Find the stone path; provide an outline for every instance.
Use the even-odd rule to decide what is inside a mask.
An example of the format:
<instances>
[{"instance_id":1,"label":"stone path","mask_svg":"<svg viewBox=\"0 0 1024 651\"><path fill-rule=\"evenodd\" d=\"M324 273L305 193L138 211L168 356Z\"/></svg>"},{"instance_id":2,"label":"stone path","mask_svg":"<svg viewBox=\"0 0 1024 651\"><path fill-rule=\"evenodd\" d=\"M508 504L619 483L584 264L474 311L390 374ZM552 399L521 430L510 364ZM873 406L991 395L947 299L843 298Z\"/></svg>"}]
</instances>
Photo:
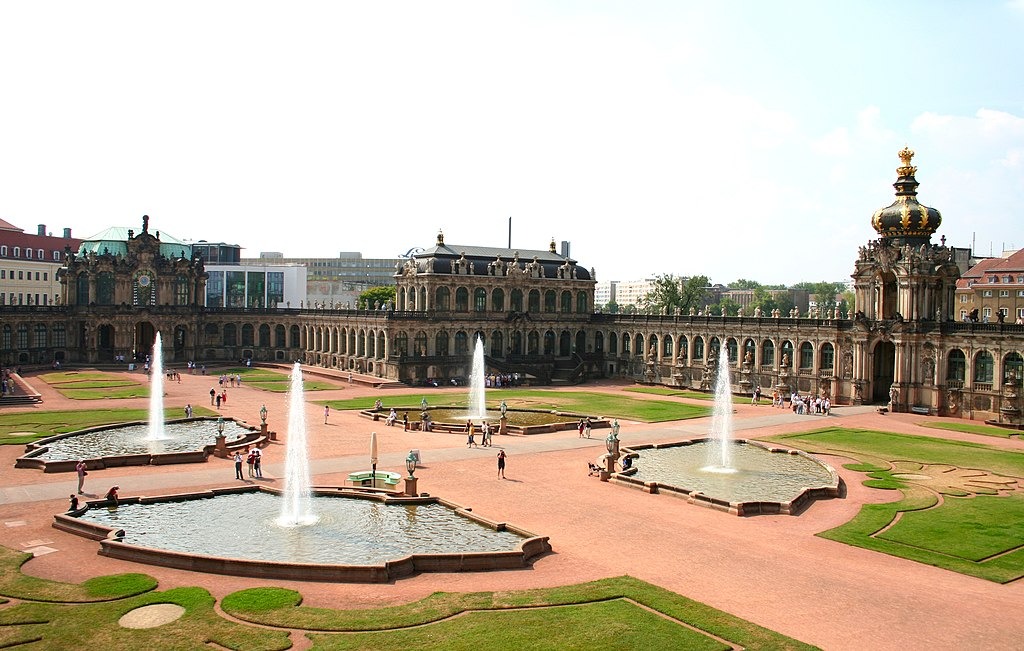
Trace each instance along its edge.
<instances>
[{"instance_id":1,"label":"stone path","mask_svg":"<svg viewBox=\"0 0 1024 651\"><path fill-rule=\"evenodd\" d=\"M408 449L421 449L420 490L460 502L486 517L508 521L550 537L554 551L527 570L444 575L424 574L367 590L360 585L259 581L144 566L98 557L96 543L51 529L52 515L63 510L75 484L74 475L12 469L21 448L0 446L0 543L20 550L38 546L56 550L27 562L24 572L47 578L75 581L114 572L145 572L158 578L161 589L198 584L218 597L254 585L282 585L302 592L305 605L343 608L385 605L421 598L437 590L468 591L545 587L629 574L826 649L1017 649L1022 645L1024 581L1001 585L822 539L813 534L849 521L863 504L893 500L896 494L863 488L860 474L839 469L849 491L845 499L817 502L801 515L740 518L693 506L669 495L651 495L587 477L587 463L603 452L603 430L592 439L579 439L575 431L531 436L495 436L495 444L509 454L507 481L496 478L495 449L466 449L463 435L401 431L334 409L326 426L321 405L307 404L315 484L342 484L348 471L368 469L369 431L379 432L382 469L402 471ZM969 440L1024 452L1024 442L922 428L916 424L927 417L905 414L878 415L872 408L839 408L831 417L803 416L765 406L736 405L735 426L745 438L814 429L832 424ZM101 496L111 484L120 484L122 495L154 495L189 488L235 485L233 465L227 460L211 459L208 463L168 467L124 468L90 472L86 491ZM225 414L257 423L260 404L267 403L270 425L286 439L286 396L246 387L230 390ZM623 443L668 441L706 433L710 418L651 425L622 422ZM375 396L388 405L404 393L419 396L465 389L375 389L340 381L337 390L307 394L307 400ZM187 376L167 386L166 405L209 405L208 391L217 377ZM65 400L39 381L34 383L44 397L43 406L16 410L79 409L90 404ZM267 449L264 482L275 483L283 470L284 447L280 441ZM622 384L600 382L585 389L618 392ZM238 527L259 536L258 524L239 517ZM118 406L143 406L145 401L125 400ZM827 458L837 469L844 459Z\"/></svg>"}]
</instances>

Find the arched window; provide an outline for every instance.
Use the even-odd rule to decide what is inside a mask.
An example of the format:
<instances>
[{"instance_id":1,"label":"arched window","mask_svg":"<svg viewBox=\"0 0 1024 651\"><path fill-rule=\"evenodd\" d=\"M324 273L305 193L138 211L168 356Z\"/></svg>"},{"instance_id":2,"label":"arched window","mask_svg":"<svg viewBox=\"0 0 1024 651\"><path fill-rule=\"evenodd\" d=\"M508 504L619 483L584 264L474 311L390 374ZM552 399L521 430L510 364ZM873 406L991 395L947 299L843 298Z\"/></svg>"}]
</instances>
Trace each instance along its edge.
<instances>
[{"instance_id":1,"label":"arched window","mask_svg":"<svg viewBox=\"0 0 1024 651\"><path fill-rule=\"evenodd\" d=\"M726 342L727 352L729 363L733 365L737 364L738 360L738 344L735 339L730 337Z\"/></svg>"},{"instance_id":2,"label":"arched window","mask_svg":"<svg viewBox=\"0 0 1024 651\"><path fill-rule=\"evenodd\" d=\"M570 332L564 329L559 335L559 355L564 357L570 355L572 351L572 337Z\"/></svg>"},{"instance_id":3,"label":"arched window","mask_svg":"<svg viewBox=\"0 0 1024 651\"><path fill-rule=\"evenodd\" d=\"M517 289L513 289L511 293L510 310L517 312L523 312L523 295L522 290Z\"/></svg>"},{"instance_id":4,"label":"arched window","mask_svg":"<svg viewBox=\"0 0 1024 651\"><path fill-rule=\"evenodd\" d=\"M563 291L561 294L560 305L560 311L563 313L571 313L572 309L572 296L571 292L567 291Z\"/></svg>"},{"instance_id":5,"label":"arched window","mask_svg":"<svg viewBox=\"0 0 1024 651\"><path fill-rule=\"evenodd\" d=\"M820 370L834 370L835 353L833 344L828 342L827 342L822 345L820 352Z\"/></svg>"},{"instance_id":6,"label":"arched window","mask_svg":"<svg viewBox=\"0 0 1024 651\"><path fill-rule=\"evenodd\" d=\"M87 273L83 272L77 276L76 283L76 303L79 305L85 306L89 304L89 277Z\"/></svg>"},{"instance_id":7,"label":"arched window","mask_svg":"<svg viewBox=\"0 0 1024 651\"><path fill-rule=\"evenodd\" d=\"M270 348L270 326L267 324L261 324L259 327L259 346L265 348Z\"/></svg>"},{"instance_id":8,"label":"arched window","mask_svg":"<svg viewBox=\"0 0 1024 651\"><path fill-rule=\"evenodd\" d=\"M678 359L686 360L688 356L688 340L686 336L680 336L678 344Z\"/></svg>"},{"instance_id":9,"label":"arched window","mask_svg":"<svg viewBox=\"0 0 1024 651\"><path fill-rule=\"evenodd\" d=\"M189 301L189 279L185 276L178 275L175 280L175 305L188 305Z\"/></svg>"},{"instance_id":10,"label":"arched window","mask_svg":"<svg viewBox=\"0 0 1024 651\"><path fill-rule=\"evenodd\" d=\"M993 380L993 371L994 363L993 356L987 351L979 351L974 358L973 373L973 383L991 383Z\"/></svg>"},{"instance_id":11,"label":"arched window","mask_svg":"<svg viewBox=\"0 0 1024 651\"><path fill-rule=\"evenodd\" d=\"M556 312L556 294L554 290L549 290L545 292L544 299L544 311L548 313L552 313Z\"/></svg>"},{"instance_id":12,"label":"arched window","mask_svg":"<svg viewBox=\"0 0 1024 651\"><path fill-rule=\"evenodd\" d=\"M511 347L511 353L515 355L519 355L523 354L523 333L517 330L512 332L511 337L512 342Z\"/></svg>"},{"instance_id":13,"label":"arched window","mask_svg":"<svg viewBox=\"0 0 1024 651\"><path fill-rule=\"evenodd\" d=\"M225 324L223 330L224 346L237 346L237 329L235 324Z\"/></svg>"},{"instance_id":14,"label":"arched window","mask_svg":"<svg viewBox=\"0 0 1024 651\"><path fill-rule=\"evenodd\" d=\"M398 356L404 356L408 355L408 335L404 332L399 332L395 335L393 353Z\"/></svg>"},{"instance_id":15,"label":"arched window","mask_svg":"<svg viewBox=\"0 0 1024 651\"><path fill-rule=\"evenodd\" d=\"M423 356L427 355L427 345L428 341L426 332L420 330L416 335L414 342L413 355L419 356Z\"/></svg>"},{"instance_id":16,"label":"arched window","mask_svg":"<svg viewBox=\"0 0 1024 651\"><path fill-rule=\"evenodd\" d=\"M492 333L490 338L491 344L490 348L491 352L490 354L494 357L504 357L503 342L503 337L500 331L495 330Z\"/></svg>"},{"instance_id":17,"label":"arched window","mask_svg":"<svg viewBox=\"0 0 1024 651\"><path fill-rule=\"evenodd\" d=\"M242 325L242 346L254 346L254 329L252 324L247 323Z\"/></svg>"},{"instance_id":18,"label":"arched window","mask_svg":"<svg viewBox=\"0 0 1024 651\"><path fill-rule=\"evenodd\" d=\"M469 350L468 345L468 337L466 331L458 331L455 335L455 355L467 355Z\"/></svg>"},{"instance_id":19,"label":"arched window","mask_svg":"<svg viewBox=\"0 0 1024 651\"><path fill-rule=\"evenodd\" d=\"M673 353L673 340L671 335L667 335L663 338L662 347L662 356L666 358L671 358Z\"/></svg>"},{"instance_id":20,"label":"arched window","mask_svg":"<svg viewBox=\"0 0 1024 651\"><path fill-rule=\"evenodd\" d=\"M487 308L487 291L483 288L476 288L474 291L474 312L484 312Z\"/></svg>"},{"instance_id":21,"label":"arched window","mask_svg":"<svg viewBox=\"0 0 1024 651\"><path fill-rule=\"evenodd\" d=\"M1021 386L1022 374L1024 371L1024 358L1018 353L1015 352L1007 354L1004 358L1002 371L1004 384L1011 381L1011 373L1012 375L1012 382L1017 386Z\"/></svg>"},{"instance_id":22,"label":"arched window","mask_svg":"<svg viewBox=\"0 0 1024 651\"><path fill-rule=\"evenodd\" d=\"M45 348L47 345L47 335L48 331L46 325L42 324L37 324L34 329L33 346L35 348Z\"/></svg>"},{"instance_id":23,"label":"arched window","mask_svg":"<svg viewBox=\"0 0 1024 651\"><path fill-rule=\"evenodd\" d=\"M631 338L629 334L625 333L622 338L622 351L624 355L628 356L631 351Z\"/></svg>"},{"instance_id":24,"label":"arched window","mask_svg":"<svg viewBox=\"0 0 1024 651\"><path fill-rule=\"evenodd\" d=\"M594 352L603 352L604 348L604 334L600 331L596 331L594 337Z\"/></svg>"},{"instance_id":25,"label":"arched window","mask_svg":"<svg viewBox=\"0 0 1024 651\"><path fill-rule=\"evenodd\" d=\"M449 336L447 332L443 331L439 331L435 336L435 354L439 356L447 356L449 353Z\"/></svg>"},{"instance_id":26,"label":"arched window","mask_svg":"<svg viewBox=\"0 0 1024 651\"><path fill-rule=\"evenodd\" d=\"M110 272L102 272L97 275L97 290L96 301L98 305L114 305L114 291L115 283L114 274Z\"/></svg>"},{"instance_id":27,"label":"arched window","mask_svg":"<svg viewBox=\"0 0 1024 651\"><path fill-rule=\"evenodd\" d=\"M286 330L284 326L279 324L280 325L275 326L275 348L286 348Z\"/></svg>"},{"instance_id":28,"label":"arched window","mask_svg":"<svg viewBox=\"0 0 1024 651\"><path fill-rule=\"evenodd\" d=\"M10 350L12 345L12 329L10 325L5 324L0 332L0 349L6 350Z\"/></svg>"},{"instance_id":29,"label":"arched window","mask_svg":"<svg viewBox=\"0 0 1024 651\"><path fill-rule=\"evenodd\" d=\"M553 355L555 349L556 337L554 331L549 330L544 333L544 339L543 343L545 355Z\"/></svg>"},{"instance_id":30,"label":"arched window","mask_svg":"<svg viewBox=\"0 0 1024 651\"><path fill-rule=\"evenodd\" d=\"M793 363L793 345L791 341L787 340L782 342L781 347L781 354L788 360L787 364L792 365Z\"/></svg>"},{"instance_id":31,"label":"arched window","mask_svg":"<svg viewBox=\"0 0 1024 651\"><path fill-rule=\"evenodd\" d=\"M16 336L16 348L19 350L24 350L28 348L28 328L26 324L22 324L17 327Z\"/></svg>"},{"instance_id":32,"label":"arched window","mask_svg":"<svg viewBox=\"0 0 1024 651\"><path fill-rule=\"evenodd\" d=\"M540 294L539 290L534 289L530 291L528 297L528 311L534 313L540 312Z\"/></svg>"},{"instance_id":33,"label":"arched window","mask_svg":"<svg viewBox=\"0 0 1024 651\"><path fill-rule=\"evenodd\" d=\"M717 361L720 353L721 343L717 337L711 337L708 342L708 355L709 359L712 358Z\"/></svg>"},{"instance_id":34,"label":"arched window","mask_svg":"<svg viewBox=\"0 0 1024 651\"><path fill-rule=\"evenodd\" d=\"M703 362L705 357L705 346L703 338L699 336L694 338L694 359Z\"/></svg>"},{"instance_id":35,"label":"arched window","mask_svg":"<svg viewBox=\"0 0 1024 651\"><path fill-rule=\"evenodd\" d=\"M435 309L441 311L448 311L451 309L450 302L450 291L448 287L438 287L435 293Z\"/></svg>"},{"instance_id":36,"label":"arched window","mask_svg":"<svg viewBox=\"0 0 1024 651\"><path fill-rule=\"evenodd\" d=\"M576 312L580 314L584 314L589 313L587 292L581 291L577 292L576 301Z\"/></svg>"},{"instance_id":37,"label":"arched window","mask_svg":"<svg viewBox=\"0 0 1024 651\"><path fill-rule=\"evenodd\" d=\"M814 352L813 345L809 342L802 342L800 349L799 369L811 369L813 366L813 360Z\"/></svg>"},{"instance_id":38,"label":"arched window","mask_svg":"<svg viewBox=\"0 0 1024 651\"><path fill-rule=\"evenodd\" d=\"M642 334L637 334L634 339L634 345L633 352L635 356L642 357L645 353L644 338Z\"/></svg>"},{"instance_id":39,"label":"arched window","mask_svg":"<svg viewBox=\"0 0 1024 651\"><path fill-rule=\"evenodd\" d=\"M455 304L455 312L468 312L469 308L468 306L469 296L468 288L460 287L456 289Z\"/></svg>"},{"instance_id":40,"label":"arched window","mask_svg":"<svg viewBox=\"0 0 1024 651\"><path fill-rule=\"evenodd\" d=\"M528 354L533 355L539 354L539 333L535 330L529 332L527 338L527 346Z\"/></svg>"},{"instance_id":41,"label":"arched window","mask_svg":"<svg viewBox=\"0 0 1024 651\"><path fill-rule=\"evenodd\" d=\"M497 288L492 291L492 310L498 312L504 312L504 290Z\"/></svg>"},{"instance_id":42,"label":"arched window","mask_svg":"<svg viewBox=\"0 0 1024 651\"><path fill-rule=\"evenodd\" d=\"M301 343L300 330L298 325L293 325L290 329L290 347L296 348L300 347Z\"/></svg>"}]
</instances>

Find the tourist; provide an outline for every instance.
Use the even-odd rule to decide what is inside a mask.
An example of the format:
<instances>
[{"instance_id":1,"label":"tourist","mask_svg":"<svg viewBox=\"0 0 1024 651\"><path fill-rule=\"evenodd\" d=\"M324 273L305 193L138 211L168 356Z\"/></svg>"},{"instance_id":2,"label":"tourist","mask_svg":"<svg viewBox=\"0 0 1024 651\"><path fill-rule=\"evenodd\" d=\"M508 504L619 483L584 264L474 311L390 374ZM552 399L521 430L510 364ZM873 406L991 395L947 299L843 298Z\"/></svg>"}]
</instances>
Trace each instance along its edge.
<instances>
[{"instance_id":1,"label":"tourist","mask_svg":"<svg viewBox=\"0 0 1024 651\"><path fill-rule=\"evenodd\" d=\"M76 464L75 468L78 478L78 486L77 490L78 494L83 494L83 489L85 477L87 474L87 468L85 460L83 459Z\"/></svg>"},{"instance_id":2,"label":"tourist","mask_svg":"<svg viewBox=\"0 0 1024 651\"><path fill-rule=\"evenodd\" d=\"M212 387L211 388L209 392L209 393L211 401L211 405L212 407L215 403L216 389Z\"/></svg>"},{"instance_id":3,"label":"tourist","mask_svg":"<svg viewBox=\"0 0 1024 651\"><path fill-rule=\"evenodd\" d=\"M397 415L396 408L392 407L386 420L386 426L393 426L397 419Z\"/></svg>"},{"instance_id":4,"label":"tourist","mask_svg":"<svg viewBox=\"0 0 1024 651\"><path fill-rule=\"evenodd\" d=\"M112 502L114 506L118 506L118 496L119 486L115 485L109 489L105 495L105 501Z\"/></svg>"},{"instance_id":5,"label":"tourist","mask_svg":"<svg viewBox=\"0 0 1024 651\"><path fill-rule=\"evenodd\" d=\"M623 459L622 466L623 471L630 469L632 465L633 457L628 455Z\"/></svg>"},{"instance_id":6,"label":"tourist","mask_svg":"<svg viewBox=\"0 0 1024 651\"><path fill-rule=\"evenodd\" d=\"M755 387L752 398L751 404L758 405L760 400L761 390L759 386Z\"/></svg>"},{"instance_id":7,"label":"tourist","mask_svg":"<svg viewBox=\"0 0 1024 651\"><path fill-rule=\"evenodd\" d=\"M354 373L350 372L348 374L348 383L351 385L353 382L353 374Z\"/></svg>"},{"instance_id":8,"label":"tourist","mask_svg":"<svg viewBox=\"0 0 1024 651\"><path fill-rule=\"evenodd\" d=\"M482 423L481 428L482 439L481 440L481 446L485 447L489 447L491 444L491 428L488 422L485 419Z\"/></svg>"},{"instance_id":9,"label":"tourist","mask_svg":"<svg viewBox=\"0 0 1024 651\"><path fill-rule=\"evenodd\" d=\"M578 435L579 439L584 437L584 433L585 427L584 420L585 419L581 418L578 423Z\"/></svg>"},{"instance_id":10,"label":"tourist","mask_svg":"<svg viewBox=\"0 0 1024 651\"><path fill-rule=\"evenodd\" d=\"M79 507L79 500L76 494L71 494L69 497L69 507L68 511L73 512L78 511Z\"/></svg>"},{"instance_id":11,"label":"tourist","mask_svg":"<svg viewBox=\"0 0 1024 651\"><path fill-rule=\"evenodd\" d=\"M247 450L246 462L248 467L248 475L250 478L255 477L254 467L256 456L253 450Z\"/></svg>"},{"instance_id":12,"label":"tourist","mask_svg":"<svg viewBox=\"0 0 1024 651\"><path fill-rule=\"evenodd\" d=\"M329 405L325 405L324 410L324 425L328 424L328 416L329 418L330 409Z\"/></svg>"},{"instance_id":13,"label":"tourist","mask_svg":"<svg viewBox=\"0 0 1024 651\"><path fill-rule=\"evenodd\" d=\"M409 425L408 412L403 412L403 425L404 431L408 431L409 429Z\"/></svg>"},{"instance_id":14,"label":"tourist","mask_svg":"<svg viewBox=\"0 0 1024 651\"><path fill-rule=\"evenodd\" d=\"M242 470L243 458L240 451L236 450L233 458L235 467L236 475L236 479L244 480ZM250 477L252 474L252 462L250 456L249 466L250 472Z\"/></svg>"},{"instance_id":15,"label":"tourist","mask_svg":"<svg viewBox=\"0 0 1024 651\"><path fill-rule=\"evenodd\" d=\"M185 406L184 410L185 416L188 420L192 418L193 410L190 404L190 403Z\"/></svg>"},{"instance_id":16,"label":"tourist","mask_svg":"<svg viewBox=\"0 0 1024 651\"><path fill-rule=\"evenodd\" d=\"M507 456L504 450L500 450L497 456L497 460L498 476L503 479L505 478L505 472L506 460Z\"/></svg>"},{"instance_id":17,"label":"tourist","mask_svg":"<svg viewBox=\"0 0 1024 651\"><path fill-rule=\"evenodd\" d=\"M592 427L591 420L588 416L584 421L585 431L585 437L590 440L591 437Z\"/></svg>"},{"instance_id":18,"label":"tourist","mask_svg":"<svg viewBox=\"0 0 1024 651\"><path fill-rule=\"evenodd\" d=\"M226 406L227 398L227 394L226 389L222 391L221 398L221 405L222 403L225 407Z\"/></svg>"},{"instance_id":19,"label":"tourist","mask_svg":"<svg viewBox=\"0 0 1024 651\"><path fill-rule=\"evenodd\" d=\"M822 409L823 409L822 413L825 415L829 415L831 407L831 403L830 398L826 396L823 401Z\"/></svg>"},{"instance_id":20,"label":"tourist","mask_svg":"<svg viewBox=\"0 0 1024 651\"><path fill-rule=\"evenodd\" d=\"M218 410L220 409L222 400L221 394L216 394L215 397L215 405Z\"/></svg>"},{"instance_id":21,"label":"tourist","mask_svg":"<svg viewBox=\"0 0 1024 651\"><path fill-rule=\"evenodd\" d=\"M262 453L259 448L254 448L253 452L254 454L254 471L256 478L262 478L262 468L261 464L262 458Z\"/></svg>"},{"instance_id":22,"label":"tourist","mask_svg":"<svg viewBox=\"0 0 1024 651\"><path fill-rule=\"evenodd\" d=\"M475 440L475 436L474 425L472 421L468 420L466 425L467 439L467 448L477 447Z\"/></svg>"}]
</instances>

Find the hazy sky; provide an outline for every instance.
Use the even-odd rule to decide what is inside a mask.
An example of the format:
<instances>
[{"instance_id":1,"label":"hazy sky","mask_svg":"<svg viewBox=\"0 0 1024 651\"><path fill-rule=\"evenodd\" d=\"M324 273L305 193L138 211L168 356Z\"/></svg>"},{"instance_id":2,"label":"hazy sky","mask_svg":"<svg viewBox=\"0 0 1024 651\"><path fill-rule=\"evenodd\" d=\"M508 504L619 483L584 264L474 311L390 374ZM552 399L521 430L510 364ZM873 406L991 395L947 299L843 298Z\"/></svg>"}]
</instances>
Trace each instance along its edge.
<instances>
[{"instance_id":1,"label":"hazy sky","mask_svg":"<svg viewBox=\"0 0 1024 651\"><path fill-rule=\"evenodd\" d=\"M772 283L849 278L857 247L873 237L870 215L892 201L898 149L915 149L921 201L942 211L946 242L988 253L1024 245L1024 1L594 2L367 2L25 2L0 3L0 217L34 233L37 223L84 238L112 225L141 227L141 215L177 238L238 243L247 257L274 250L294 258L360 250L366 257L390 257L433 244L440 229L448 243L506 246L511 215L513 248L544 249L551 239L572 241L572 256L604 280L633 280L660 273L703 274L720 283L743 277Z\"/></svg>"}]
</instances>

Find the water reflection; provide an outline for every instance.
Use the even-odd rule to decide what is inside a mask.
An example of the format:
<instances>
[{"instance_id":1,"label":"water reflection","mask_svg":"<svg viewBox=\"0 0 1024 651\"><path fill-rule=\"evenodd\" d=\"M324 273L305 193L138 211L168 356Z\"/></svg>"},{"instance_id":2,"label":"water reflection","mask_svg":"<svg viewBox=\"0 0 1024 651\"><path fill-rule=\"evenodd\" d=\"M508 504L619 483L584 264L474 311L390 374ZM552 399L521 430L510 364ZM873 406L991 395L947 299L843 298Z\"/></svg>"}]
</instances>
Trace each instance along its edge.
<instances>
[{"instance_id":1,"label":"water reflection","mask_svg":"<svg viewBox=\"0 0 1024 651\"><path fill-rule=\"evenodd\" d=\"M214 444L217 433L216 420L195 420L186 422L171 422L165 424L166 439L156 441L148 440L149 426L145 424L120 426L63 438L45 444L49 449L38 456L49 461L62 461L111 456L195 451ZM233 421L225 421L224 433L229 443L248 434L249 430Z\"/></svg>"}]
</instances>

